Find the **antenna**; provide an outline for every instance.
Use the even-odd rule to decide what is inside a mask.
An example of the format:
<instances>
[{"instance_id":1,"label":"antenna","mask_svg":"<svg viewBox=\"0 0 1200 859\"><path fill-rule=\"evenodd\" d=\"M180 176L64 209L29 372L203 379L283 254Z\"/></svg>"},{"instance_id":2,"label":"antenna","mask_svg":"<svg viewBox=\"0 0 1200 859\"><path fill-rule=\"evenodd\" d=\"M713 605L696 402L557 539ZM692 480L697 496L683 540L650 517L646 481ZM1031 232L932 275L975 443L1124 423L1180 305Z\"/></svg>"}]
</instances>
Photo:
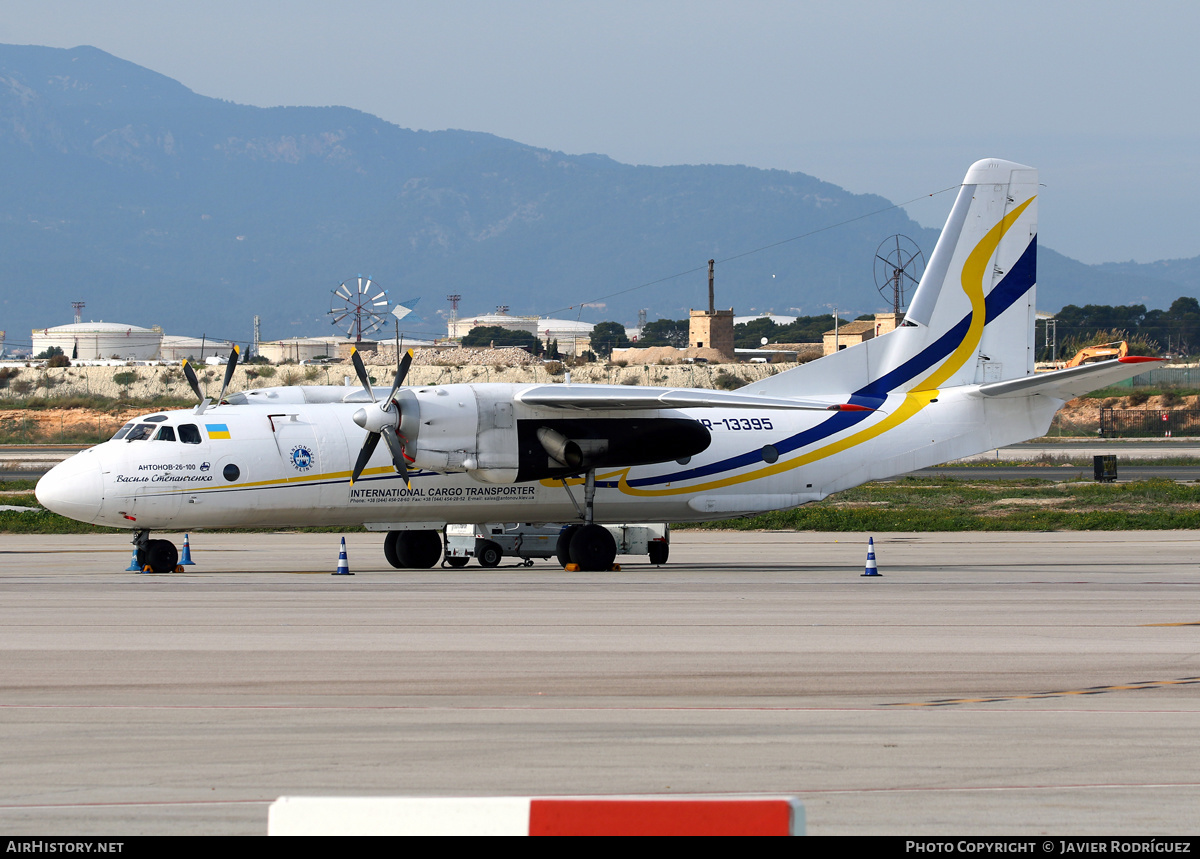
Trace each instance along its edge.
<instances>
[{"instance_id":1,"label":"antenna","mask_svg":"<svg viewBox=\"0 0 1200 859\"><path fill-rule=\"evenodd\" d=\"M82 301L74 301L70 303L74 312L74 323L81 323L81 313L86 303Z\"/></svg>"},{"instance_id":2,"label":"antenna","mask_svg":"<svg viewBox=\"0 0 1200 859\"><path fill-rule=\"evenodd\" d=\"M896 234L884 240L877 249L875 255L875 279L879 292L886 297L891 292L894 313L899 314L901 306L905 305L904 298L906 290L910 290L918 284L925 267L925 262L921 251L914 241L906 236Z\"/></svg>"}]
</instances>

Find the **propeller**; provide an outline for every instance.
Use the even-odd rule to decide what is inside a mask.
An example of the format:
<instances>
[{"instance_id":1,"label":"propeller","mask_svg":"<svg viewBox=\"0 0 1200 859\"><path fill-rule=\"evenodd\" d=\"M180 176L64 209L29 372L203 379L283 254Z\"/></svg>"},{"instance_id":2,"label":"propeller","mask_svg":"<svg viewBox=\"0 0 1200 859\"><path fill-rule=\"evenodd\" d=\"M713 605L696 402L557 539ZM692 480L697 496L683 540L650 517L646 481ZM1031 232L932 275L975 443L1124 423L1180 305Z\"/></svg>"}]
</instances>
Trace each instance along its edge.
<instances>
[{"instance_id":1,"label":"propeller","mask_svg":"<svg viewBox=\"0 0 1200 859\"><path fill-rule=\"evenodd\" d=\"M196 396L198 401L202 401L204 397L200 387L197 375L188 360L184 359L182 363L182 367L185 378Z\"/></svg>"},{"instance_id":2,"label":"propeller","mask_svg":"<svg viewBox=\"0 0 1200 859\"><path fill-rule=\"evenodd\" d=\"M201 391L197 375L186 359L182 364L183 373L190 387L201 402L197 408L197 414L202 414L208 406L210 400L204 397ZM217 400L218 406L224 399L225 392L233 376L237 364L239 353L238 347L234 344L227 362L220 395Z\"/></svg>"},{"instance_id":3,"label":"propeller","mask_svg":"<svg viewBox=\"0 0 1200 859\"><path fill-rule=\"evenodd\" d=\"M369 407L358 410L352 417L355 423L367 431L367 435L352 472L351 485L358 479L382 437L388 447L396 472L401 475L407 487L412 488L405 458L405 445L397 430L403 416L395 397L413 361L413 350L408 350L398 364L390 394L382 403L377 400L361 356L356 348L351 350L351 359L360 382L379 410Z\"/></svg>"},{"instance_id":4,"label":"propeller","mask_svg":"<svg viewBox=\"0 0 1200 859\"><path fill-rule=\"evenodd\" d=\"M227 363L221 390L221 391L216 403L221 404L224 400L225 392L232 378L238 361L239 354L239 350L235 343L233 346Z\"/></svg>"}]
</instances>

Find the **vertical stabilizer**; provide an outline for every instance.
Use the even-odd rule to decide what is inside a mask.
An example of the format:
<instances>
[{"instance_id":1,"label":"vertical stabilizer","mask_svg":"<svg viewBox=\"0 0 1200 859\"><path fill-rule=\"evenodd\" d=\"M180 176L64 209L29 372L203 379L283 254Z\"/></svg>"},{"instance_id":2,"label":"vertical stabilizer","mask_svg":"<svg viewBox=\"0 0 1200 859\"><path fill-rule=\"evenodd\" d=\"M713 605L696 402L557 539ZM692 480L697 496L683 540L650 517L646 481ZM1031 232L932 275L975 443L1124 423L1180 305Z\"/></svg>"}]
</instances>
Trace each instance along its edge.
<instances>
[{"instance_id":1,"label":"vertical stabilizer","mask_svg":"<svg viewBox=\"0 0 1200 859\"><path fill-rule=\"evenodd\" d=\"M893 331L749 387L746 392L785 396L857 393L865 403L885 398L891 393L1000 381L1031 374L1034 367L1034 321L1038 177L1036 169L997 159L983 159L970 167L901 327Z\"/></svg>"}]
</instances>

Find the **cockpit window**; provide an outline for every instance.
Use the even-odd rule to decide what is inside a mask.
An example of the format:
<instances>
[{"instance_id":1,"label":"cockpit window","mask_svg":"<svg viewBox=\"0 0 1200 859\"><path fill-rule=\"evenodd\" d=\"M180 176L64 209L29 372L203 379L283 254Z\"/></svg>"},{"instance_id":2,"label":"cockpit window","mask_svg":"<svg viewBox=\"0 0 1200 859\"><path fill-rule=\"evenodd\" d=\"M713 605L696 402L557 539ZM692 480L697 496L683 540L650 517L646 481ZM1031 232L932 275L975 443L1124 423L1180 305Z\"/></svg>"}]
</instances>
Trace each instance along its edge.
<instances>
[{"instance_id":1,"label":"cockpit window","mask_svg":"<svg viewBox=\"0 0 1200 859\"><path fill-rule=\"evenodd\" d=\"M168 416L164 415L152 415L140 419L148 422L152 422L156 423L166 421Z\"/></svg>"},{"instance_id":2,"label":"cockpit window","mask_svg":"<svg viewBox=\"0 0 1200 859\"><path fill-rule=\"evenodd\" d=\"M197 444L201 443L201 436L197 426L190 424L184 424L179 426L179 439L182 443L189 444Z\"/></svg>"},{"instance_id":3,"label":"cockpit window","mask_svg":"<svg viewBox=\"0 0 1200 859\"><path fill-rule=\"evenodd\" d=\"M175 431L170 425L162 425L155 437L155 440L173 442L176 440Z\"/></svg>"},{"instance_id":4,"label":"cockpit window","mask_svg":"<svg viewBox=\"0 0 1200 859\"><path fill-rule=\"evenodd\" d=\"M153 424L145 423L136 425L126 436L125 440L129 442L137 440L144 440L150 438L156 428Z\"/></svg>"},{"instance_id":5,"label":"cockpit window","mask_svg":"<svg viewBox=\"0 0 1200 859\"><path fill-rule=\"evenodd\" d=\"M131 421L122 426L113 436L111 440L118 440L124 438L129 431L134 426L134 422Z\"/></svg>"}]
</instances>

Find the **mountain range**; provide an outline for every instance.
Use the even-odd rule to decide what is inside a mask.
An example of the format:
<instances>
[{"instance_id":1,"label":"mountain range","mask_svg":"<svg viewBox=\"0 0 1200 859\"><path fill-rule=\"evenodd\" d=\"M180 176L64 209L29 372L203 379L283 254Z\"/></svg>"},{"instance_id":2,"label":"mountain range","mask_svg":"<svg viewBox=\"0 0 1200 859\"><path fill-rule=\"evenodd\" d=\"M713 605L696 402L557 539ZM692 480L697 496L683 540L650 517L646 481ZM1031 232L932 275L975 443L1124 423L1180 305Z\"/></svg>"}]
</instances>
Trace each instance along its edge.
<instances>
[{"instance_id":1,"label":"mountain range","mask_svg":"<svg viewBox=\"0 0 1200 859\"><path fill-rule=\"evenodd\" d=\"M511 312L632 323L642 307L653 318L679 318L707 303L706 261L715 257L717 305L737 312L862 313L889 308L876 287L873 262L878 245L897 232L912 238L928 257L938 236L879 195L857 195L803 173L720 165L654 167L625 165L599 154L569 155L474 131L413 131L346 107L253 107L195 94L183 84L89 46L67 49L4 45L0 49L0 318L10 347L28 341L28 330L71 321L70 301L85 301L84 318L163 327L168 333L249 340L252 315L261 315L264 339L335 333L328 314L337 284L360 274L372 277L396 301L420 297L418 330L445 333L446 294L461 294L460 316L486 313L506 304ZM1053 311L1065 304L1143 304L1156 308L1200 289L1200 258L1143 264L1087 265L1040 247L1039 308ZM958 176L968 165L947 165Z\"/></svg>"}]
</instances>

